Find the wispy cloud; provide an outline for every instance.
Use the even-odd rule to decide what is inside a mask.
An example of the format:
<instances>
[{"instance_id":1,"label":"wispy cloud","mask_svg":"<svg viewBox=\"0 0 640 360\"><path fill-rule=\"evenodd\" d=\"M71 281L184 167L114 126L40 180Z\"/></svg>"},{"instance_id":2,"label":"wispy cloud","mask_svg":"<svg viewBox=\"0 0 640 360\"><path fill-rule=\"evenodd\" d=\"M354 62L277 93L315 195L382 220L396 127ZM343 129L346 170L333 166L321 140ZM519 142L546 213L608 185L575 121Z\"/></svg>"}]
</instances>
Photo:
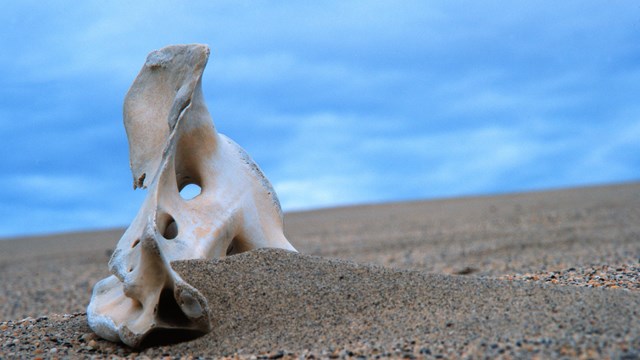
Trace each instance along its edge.
<instances>
[{"instance_id":1,"label":"wispy cloud","mask_svg":"<svg viewBox=\"0 0 640 360\"><path fill-rule=\"evenodd\" d=\"M131 192L127 147L121 116L122 99L149 51L173 43L209 43L213 54L205 73L204 90L216 126L247 149L273 182L286 210L341 204L510 191L639 179L640 148L638 144L640 113L636 95L640 90L639 8L633 4L582 1L531 3L445 1L439 2L301 2L225 1L104 3L88 1L65 8L53 3L17 2L5 5L0 15L0 126L6 136L0 147L0 215L8 221L0 223L0 236L71 229L123 225L134 216L145 192Z\"/></svg>"}]
</instances>

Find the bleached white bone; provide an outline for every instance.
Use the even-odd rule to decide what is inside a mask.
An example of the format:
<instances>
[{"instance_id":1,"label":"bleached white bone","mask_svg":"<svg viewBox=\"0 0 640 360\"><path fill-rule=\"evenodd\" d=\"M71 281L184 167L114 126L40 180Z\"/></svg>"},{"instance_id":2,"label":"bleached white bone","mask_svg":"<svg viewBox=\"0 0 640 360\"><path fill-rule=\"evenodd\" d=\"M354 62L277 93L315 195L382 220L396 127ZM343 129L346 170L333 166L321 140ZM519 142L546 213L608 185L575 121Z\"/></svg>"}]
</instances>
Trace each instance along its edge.
<instances>
[{"instance_id":1,"label":"bleached white bone","mask_svg":"<svg viewBox=\"0 0 640 360\"><path fill-rule=\"evenodd\" d=\"M126 96L124 106L124 122L129 142L130 160L135 187L148 188L148 194L139 212L120 240L108 265L113 275L96 283L87 312L89 325L99 336L112 341L120 341L137 348L149 334L160 330L205 333L211 330L207 300L171 269L170 261L203 258L217 258L262 247L273 247L296 251L283 234L283 215L275 192L261 171L245 151L228 138L216 131L204 101L201 87L202 75L209 56L209 48L205 45L172 45L149 54L145 63ZM180 191L189 184L200 186L200 194L189 200L182 199Z\"/></svg>"}]
</instances>

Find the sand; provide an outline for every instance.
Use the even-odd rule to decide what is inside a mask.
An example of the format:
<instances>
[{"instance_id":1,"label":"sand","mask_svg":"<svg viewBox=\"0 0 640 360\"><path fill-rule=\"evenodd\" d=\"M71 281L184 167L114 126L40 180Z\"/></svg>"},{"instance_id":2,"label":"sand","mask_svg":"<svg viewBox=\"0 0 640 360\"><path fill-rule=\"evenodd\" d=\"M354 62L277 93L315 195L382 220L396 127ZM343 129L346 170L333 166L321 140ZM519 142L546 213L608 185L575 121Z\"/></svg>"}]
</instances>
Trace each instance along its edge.
<instances>
[{"instance_id":1,"label":"sand","mask_svg":"<svg viewBox=\"0 0 640 360\"><path fill-rule=\"evenodd\" d=\"M455 358L474 356L532 358L537 357L640 358L640 183L521 194L362 206L286 214L286 235L302 254L295 254L277 250L261 250L214 261L188 261L174 264L183 277L204 293L214 312L212 333L192 341L137 350L97 339L87 326L84 311L94 282L108 275L106 262L122 230L0 241L0 353L0 358L27 357L127 356L134 357L210 357L238 355L245 358L318 357L327 358L384 357Z\"/></svg>"}]
</instances>

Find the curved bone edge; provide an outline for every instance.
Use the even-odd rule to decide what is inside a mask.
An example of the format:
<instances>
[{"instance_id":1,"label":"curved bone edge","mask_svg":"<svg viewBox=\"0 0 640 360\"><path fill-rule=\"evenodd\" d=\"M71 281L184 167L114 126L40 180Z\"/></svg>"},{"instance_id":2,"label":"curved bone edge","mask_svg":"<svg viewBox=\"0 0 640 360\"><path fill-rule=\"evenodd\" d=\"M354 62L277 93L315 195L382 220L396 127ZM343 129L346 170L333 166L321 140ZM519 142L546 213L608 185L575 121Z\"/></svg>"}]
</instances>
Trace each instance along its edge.
<instances>
[{"instance_id":1,"label":"curved bone edge","mask_svg":"<svg viewBox=\"0 0 640 360\"><path fill-rule=\"evenodd\" d=\"M284 221L284 215L282 211L281 204L273 187L260 168L246 151L231 139L220 133L219 137L225 140L240 156L243 162L249 167L251 171L260 182L262 186L267 192L271 199L272 205L277 210L282 226ZM284 241L288 244L285 244L286 248L291 247L291 250L295 250L288 241Z\"/></svg>"},{"instance_id":2,"label":"curved bone edge","mask_svg":"<svg viewBox=\"0 0 640 360\"><path fill-rule=\"evenodd\" d=\"M127 314L129 311L121 311L131 307L131 305L126 306L125 301L133 302L133 300L125 296L122 288L122 284L115 276L111 275L97 283L94 287L90 304L87 309L87 317L90 328L99 336L110 341L117 342L120 338L117 325L113 318L113 314Z\"/></svg>"},{"instance_id":3,"label":"curved bone edge","mask_svg":"<svg viewBox=\"0 0 640 360\"><path fill-rule=\"evenodd\" d=\"M200 81L210 53L208 46L199 44L169 46L149 54L146 61L125 97L123 113L125 127L129 141L130 163L134 181L134 189L140 187L145 188L158 172L163 153L167 145L170 132L175 129L177 120L190 103L194 92Z\"/></svg>"}]
</instances>

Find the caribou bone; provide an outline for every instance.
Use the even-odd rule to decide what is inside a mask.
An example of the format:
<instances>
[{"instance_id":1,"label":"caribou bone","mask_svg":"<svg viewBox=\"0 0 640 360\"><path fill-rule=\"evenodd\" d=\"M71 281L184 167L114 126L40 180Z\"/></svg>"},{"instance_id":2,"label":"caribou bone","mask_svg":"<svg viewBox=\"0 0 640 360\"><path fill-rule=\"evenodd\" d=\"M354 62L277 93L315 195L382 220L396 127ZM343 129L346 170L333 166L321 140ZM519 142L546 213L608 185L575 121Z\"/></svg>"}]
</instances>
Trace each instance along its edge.
<instances>
[{"instance_id":1,"label":"caribou bone","mask_svg":"<svg viewBox=\"0 0 640 360\"><path fill-rule=\"evenodd\" d=\"M208 303L199 291L188 284L170 267L173 260L217 258L258 248L269 247L295 250L283 234L283 215L275 192L259 168L244 150L224 135L217 133L205 104L201 87L202 75L209 56L209 47L198 44L169 46L151 53L127 94L124 103L124 123L127 133L134 188L147 188L148 194L139 212L120 240L109 262L112 275L96 283L87 312L89 325L99 336L112 341L120 341L137 348L153 333L207 333L210 329ZM200 187L200 193L191 199L184 199L179 192L188 185Z\"/></svg>"}]
</instances>

